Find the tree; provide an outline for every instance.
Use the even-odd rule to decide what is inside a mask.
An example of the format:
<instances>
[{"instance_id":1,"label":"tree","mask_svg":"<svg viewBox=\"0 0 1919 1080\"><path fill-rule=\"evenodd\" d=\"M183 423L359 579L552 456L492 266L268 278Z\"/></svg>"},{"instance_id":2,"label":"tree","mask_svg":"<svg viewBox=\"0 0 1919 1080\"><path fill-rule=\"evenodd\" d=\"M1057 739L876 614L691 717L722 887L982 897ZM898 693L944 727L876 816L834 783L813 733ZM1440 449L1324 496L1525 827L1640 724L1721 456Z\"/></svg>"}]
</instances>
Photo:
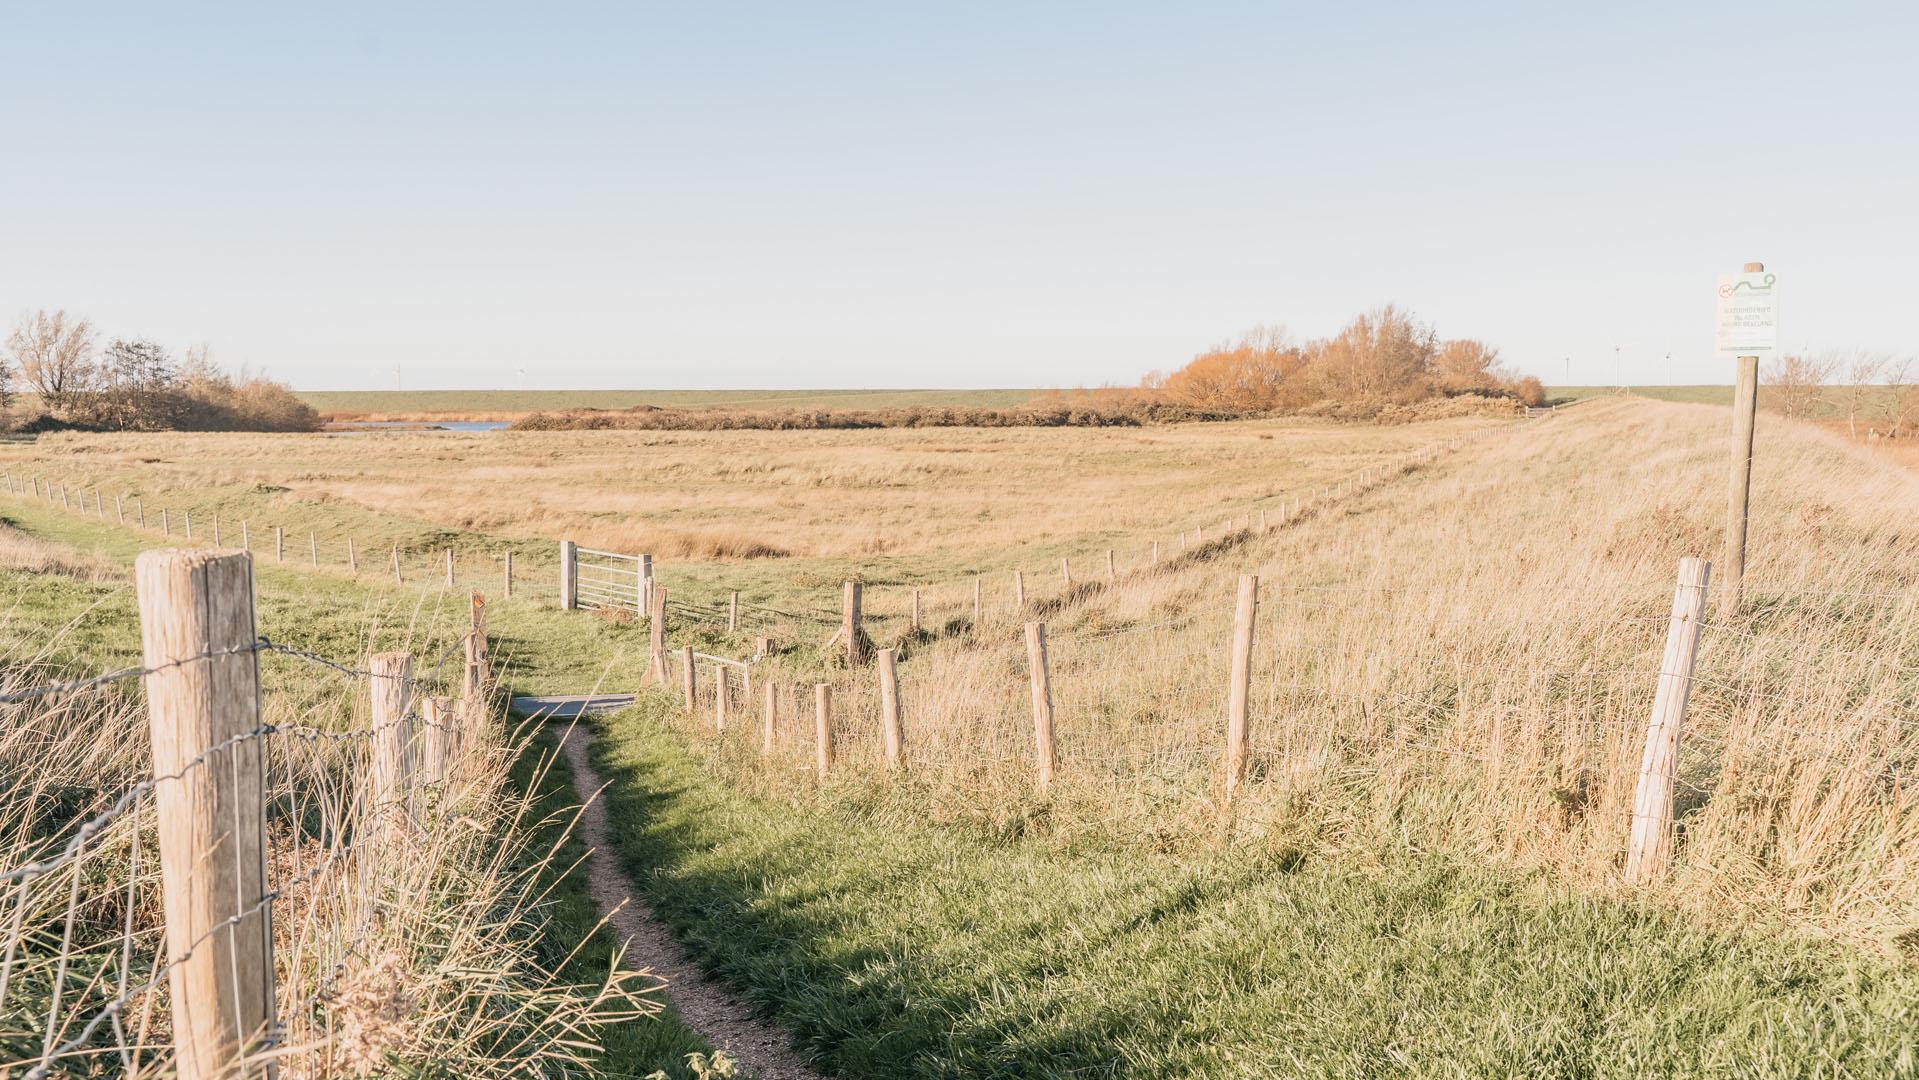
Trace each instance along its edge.
<instances>
[{"instance_id":1,"label":"tree","mask_svg":"<svg viewBox=\"0 0 1919 1080\"><path fill-rule=\"evenodd\" d=\"M1846 356L1844 364L1844 373L1848 389L1847 398L1847 417L1849 437L1857 440L1857 418L1869 389L1881 376L1889 359L1861 350L1855 350Z\"/></svg>"},{"instance_id":2,"label":"tree","mask_svg":"<svg viewBox=\"0 0 1919 1080\"><path fill-rule=\"evenodd\" d=\"M163 346L146 339L116 339L105 348L98 366L96 389L74 398L68 412L77 421L112 430L168 430L180 427L191 411L191 402L179 389L172 361Z\"/></svg>"},{"instance_id":3,"label":"tree","mask_svg":"<svg viewBox=\"0 0 1919 1080\"><path fill-rule=\"evenodd\" d=\"M40 397L43 405L53 412L63 412L70 406L74 395L90 389L95 379L93 326L84 318L70 315L62 309L50 313L43 309L20 319L7 341L7 349L24 380Z\"/></svg>"},{"instance_id":4,"label":"tree","mask_svg":"<svg viewBox=\"0 0 1919 1080\"><path fill-rule=\"evenodd\" d=\"M1304 354L1291 344L1283 326L1259 326L1247 332L1238 342L1221 344L1195 357L1189 364L1170 375L1149 374L1145 386L1156 387L1174 399L1194 406L1268 410L1300 402L1304 397L1303 388L1295 386L1304 367Z\"/></svg>"},{"instance_id":5,"label":"tree","mask_svg":"<svg viewBox=\"0 0 1919 1080\"><path fill-rule=\"evenodd\" d=\"M1308 358L1328 397L1349 401L1407 401L1426 396L1430 388L1429 370L1436 347L1436 336L1430 328L1416 321L1411 314L1390 304L1358 317L1338 334L1308 350Z\"/></svg>"},{"instance_id":6,"label":"tree","mask_svg":"<svg viewBox=\"0 0 1919 1080\"><path fill-rule=\"evenodd\" d=\"M1433 378L1441 390L1451 393L1497 389L1508 379L1500 368L1498 351L1474 339L1455 339L1445 343L1435 353L1432 360Z\"/></svg>"},{"instance_id":7,"label":"tree","mask_svg":"<svg viewBox=\"0 0 1919 1080\"><path fill-rule=\"evenodd\" d=\"M1804 417L1820 399L1822 389L1836 362L1830 354L1813 355L1802 353L1781 355L1765 372L1764 380L1775 388L1775 398L1787 418Z\"/></svg>"}]
</instances>

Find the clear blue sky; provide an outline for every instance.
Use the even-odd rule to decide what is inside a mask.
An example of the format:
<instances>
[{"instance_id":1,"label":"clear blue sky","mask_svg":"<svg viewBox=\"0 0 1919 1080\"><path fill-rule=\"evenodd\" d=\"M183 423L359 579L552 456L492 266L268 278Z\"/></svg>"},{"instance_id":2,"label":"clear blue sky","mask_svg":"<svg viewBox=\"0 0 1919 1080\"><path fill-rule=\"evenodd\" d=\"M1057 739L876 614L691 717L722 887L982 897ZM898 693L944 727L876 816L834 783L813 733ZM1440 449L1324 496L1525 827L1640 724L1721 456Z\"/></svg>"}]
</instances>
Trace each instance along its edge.
<instances>
[{"instance_id":1,"label":"clear blue sky","mask_svg":"<svg viewBox=\"0 0 1919 1080\"><path fill-rule=\"evenodd\" d=\"M43 305L84 311L106 332L212 344L217 357L316 388L407 387L995 386L1124 384L1260 321L1318 337L1361 309L1393 300L1451 336L1479 336L1550 381L1636 382L1682 381L1728 381L1710 346L1713 275L1758 257L1781 275L1783 336L1793 344L1919 350L1911 267L1919 234L1919 5L1211 4L125 4L8 4L0 24L0 319Z\"/></svg>"}]
</instances>

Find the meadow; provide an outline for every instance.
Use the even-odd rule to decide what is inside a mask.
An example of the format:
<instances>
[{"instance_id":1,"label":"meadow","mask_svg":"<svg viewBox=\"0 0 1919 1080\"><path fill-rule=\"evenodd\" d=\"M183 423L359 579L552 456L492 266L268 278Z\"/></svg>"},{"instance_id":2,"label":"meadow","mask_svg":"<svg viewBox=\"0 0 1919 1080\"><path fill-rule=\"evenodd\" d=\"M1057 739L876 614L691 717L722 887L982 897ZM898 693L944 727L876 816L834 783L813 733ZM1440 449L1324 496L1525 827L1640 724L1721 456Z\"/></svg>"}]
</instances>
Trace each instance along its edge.
<instances>
[{"instance_id":1,"label":"meadow","mask_svg":"<svg viewBox=\"0 0 1919 1080\"><path fill-rule=\"evenodd\" d=\"M1125 430L422 434L331 436L56 436L0 449L0 469L108 494L85 513L16 495L6 507L27 563L104 576L156 536L117 523L115 493L252 523L256 552L270 524L407 551L406 577L268 565L269 583L389 606L447 594L434 568L452 546L463 587L497 581L496 555L513 550L528 579L497 617L512 690L639 689L647 657L643 621L551 610L555 539L659 555L670 646L751 661L752 695L734 683L727 723L717 723L712 668L701 662L693 710L677 683L594 725L621 860L694 955L791 1030L827 1071L859 1076L1218 1075L1913 1075L1919 915L1919 475L1824 428L1761 417L1745 607L1728 618L1710 602L1680 754L1675 858L1652 884L1627 887L1620 872L1678 559L1719 556L1725 497L1724 409L1608 396L1536 420L1461 419L1385 427L1277 420ZM880 747L878 681L829 642L844 578L865 582L868 634L898 655L905 766L889 769ZM1229 803L1220 786L1235 588L1258 575L1248 778ZM1024 623L1046 623L1059 761L1052 784L1037 786ZM814 685L831 687L832 770L814 766ZM775 725L767 748L759 696L771 686Z\"/></svg>"},{"instance_id":2,"label":"meadow","mask_svg":"<svg viewBox=\"0 0 1919 1080\"><path fill-rule=\"evenodd\" d=\"M1036 391L1020 389L675 390L408 390L299 391L299 398L329 417L369 419L510 419L530 412L575 409L621 410L641 406L668 408L730 408L865 409L914 406L1013 407L1026 403Z\"/></svg>"}]
</instances>

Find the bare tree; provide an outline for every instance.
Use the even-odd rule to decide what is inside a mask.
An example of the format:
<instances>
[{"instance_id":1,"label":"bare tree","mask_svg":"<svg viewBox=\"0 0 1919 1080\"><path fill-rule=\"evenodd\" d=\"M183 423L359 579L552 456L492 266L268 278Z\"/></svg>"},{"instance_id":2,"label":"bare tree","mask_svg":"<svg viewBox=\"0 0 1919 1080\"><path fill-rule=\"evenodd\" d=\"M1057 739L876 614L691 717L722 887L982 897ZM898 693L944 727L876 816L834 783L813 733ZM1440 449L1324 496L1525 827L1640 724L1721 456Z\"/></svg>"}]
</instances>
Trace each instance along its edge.
<instances>
[{"instance_id":1,"label":"bare tree","mask_svg":"<svg viewBox=\"0 0 1919 1080\"><path fill-rule=\"evenodd\" d=\"M43 309L22 317L8 338L7 349L28 386L36 392L49 410L63 413L76 395L91 387L97 375L94 359L94 331L89 321L61 310L50 312Z\"/></svg>"},{"instance_id":2,"label":"bare tree","mask_svg":"<svg viewBox=\"0 0 1919 1080\"><path fill-rule=\"evenodd\" d=\"M1804 417L1819 400L1825 381L1835 367L1836 360L1828 354L1815 355L1797 353L1782 355L1766 372L1765 381L1774 387L1779 406L1787 417Z\"/></svg>"},{"instance_id":3,"label":"bare tree","mask_svg":"<svg viewBox=\"0 0 1919 1080\"><path fill-rule=\"evenodd\" d=\"M1857 417L1864 404L1870 387L1879 381L1888 358L1861 350L1854 350L1846 356L1844 363L1844 375L1847 386L1847 418L1849 437L1857 440Z\"/></svg>"}]
</instances>

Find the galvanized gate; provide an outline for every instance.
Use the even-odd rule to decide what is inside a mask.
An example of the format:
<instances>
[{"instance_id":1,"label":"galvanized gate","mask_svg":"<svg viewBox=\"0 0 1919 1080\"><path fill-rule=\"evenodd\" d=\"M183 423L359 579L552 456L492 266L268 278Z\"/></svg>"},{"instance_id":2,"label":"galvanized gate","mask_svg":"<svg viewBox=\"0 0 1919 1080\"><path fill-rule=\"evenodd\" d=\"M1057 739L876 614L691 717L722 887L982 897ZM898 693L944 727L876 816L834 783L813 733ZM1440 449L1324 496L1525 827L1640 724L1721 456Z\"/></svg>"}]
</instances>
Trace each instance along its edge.
<instances>
[{"instance_id":1,"label":"galvanized gate","mask_svg":"<svg viewBox=\"0 0 1919 1080\"><path fill-rule=\"evenodd\" d=\"M571 541L562 541L561 562L561 606L565 609L611 609L632 611L636 616L644 617L649 605L653 580L652 556L647 554L634 555L580 547Z\"/></svg>"}]
</instances>

